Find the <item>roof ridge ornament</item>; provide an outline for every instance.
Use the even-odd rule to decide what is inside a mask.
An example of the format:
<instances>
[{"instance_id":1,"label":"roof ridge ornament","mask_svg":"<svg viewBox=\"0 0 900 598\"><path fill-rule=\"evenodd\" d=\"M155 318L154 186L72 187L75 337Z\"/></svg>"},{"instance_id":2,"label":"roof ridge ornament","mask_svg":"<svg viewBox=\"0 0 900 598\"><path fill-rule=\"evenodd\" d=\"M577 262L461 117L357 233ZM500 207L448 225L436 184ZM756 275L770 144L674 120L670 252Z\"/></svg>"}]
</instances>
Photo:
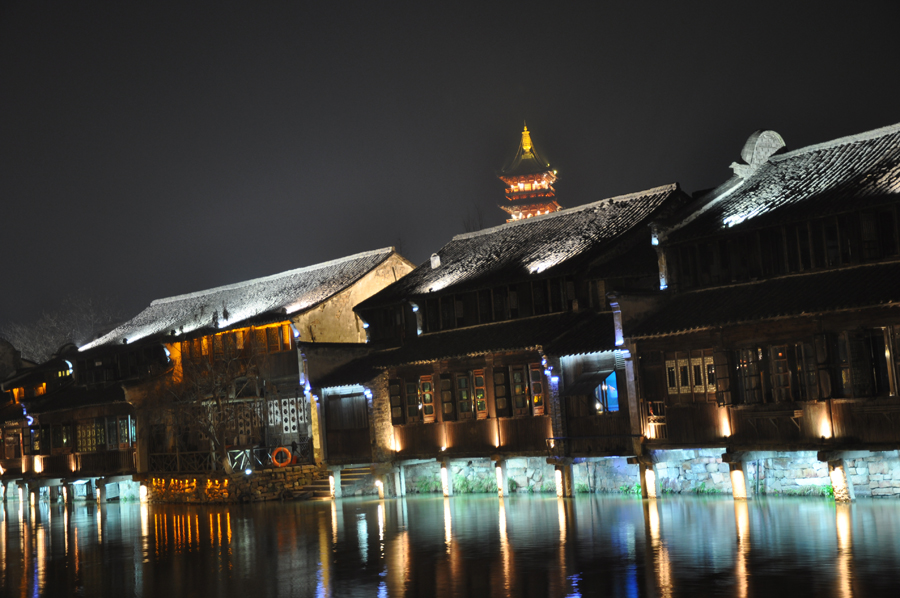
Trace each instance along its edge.
<instances>
[{"instance_id":1,"label":"roof ridge ornament","mask_svg":"<svg viewBox=\"0 0 900 598\"><path fill-rule=\"evenodd\" d=\"M522 140L521 142L523 151L528 155L525 157L531 157L533 146L533 144L526 124L524 127L522 134Z\"/></svg>"},{"instance_id":2,"label":"roof ridge ornament","mask_svg":"<svg viewBox=\"0 0 900 598\"><path fill-rule=\"evenodd\" d=\"M771 130L758 130L750 135L741 152L741 157L746 164L731 163L731 167L736 175L742 178L747 178L751 175L761 166L786 145L780 134Z\"/></svg>"}]
</instances>

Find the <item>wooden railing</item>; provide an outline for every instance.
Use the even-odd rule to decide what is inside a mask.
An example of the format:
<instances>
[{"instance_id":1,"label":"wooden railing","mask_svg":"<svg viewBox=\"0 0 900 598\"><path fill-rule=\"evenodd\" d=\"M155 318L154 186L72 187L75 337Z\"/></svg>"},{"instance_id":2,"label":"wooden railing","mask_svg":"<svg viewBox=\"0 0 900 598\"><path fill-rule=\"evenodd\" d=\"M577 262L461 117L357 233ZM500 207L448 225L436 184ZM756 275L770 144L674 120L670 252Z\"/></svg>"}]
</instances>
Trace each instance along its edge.
<instances>
[{"instance_id":1,"label":"wooden railing","mask_svg":"<svg viewBox=\"0 0 900 598\"><path fill-rule=\"evenodd\" d=\"M101 451L85 453L74 453L50 455L31 455L18 460L23 474L36 475L42 477L99 477L120 474L127 474L136 472L133 447L128 449Z\"/></svg>"}]
</instances>

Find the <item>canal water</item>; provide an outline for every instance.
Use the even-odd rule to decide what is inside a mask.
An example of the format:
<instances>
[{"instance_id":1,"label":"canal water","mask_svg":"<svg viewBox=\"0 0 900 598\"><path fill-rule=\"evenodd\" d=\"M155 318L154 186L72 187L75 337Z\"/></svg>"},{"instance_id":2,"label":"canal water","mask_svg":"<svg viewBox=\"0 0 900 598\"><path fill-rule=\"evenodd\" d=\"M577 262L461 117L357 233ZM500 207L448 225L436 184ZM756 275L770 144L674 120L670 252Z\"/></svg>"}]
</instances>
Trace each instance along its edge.
<instances>
[{"instance_id":1,"label":"canal water","mask_svg":"<svg viewBox=\"0 0 900 598\"><path fill-rule=\"evenodd\" d=\"M772 498L736 503L729 498L671 497L648 501L635 497L585 495L566 500L540 495L505 498L477 496L419 497L205 507L121 503L61 505L8 503L0 506L0 592L1 596L272 597L279 596L370 597L721 596L778 596L871 597L900 595L900 503L865 499L848 506L813 498Z\"/></svg>"}]
</instances>

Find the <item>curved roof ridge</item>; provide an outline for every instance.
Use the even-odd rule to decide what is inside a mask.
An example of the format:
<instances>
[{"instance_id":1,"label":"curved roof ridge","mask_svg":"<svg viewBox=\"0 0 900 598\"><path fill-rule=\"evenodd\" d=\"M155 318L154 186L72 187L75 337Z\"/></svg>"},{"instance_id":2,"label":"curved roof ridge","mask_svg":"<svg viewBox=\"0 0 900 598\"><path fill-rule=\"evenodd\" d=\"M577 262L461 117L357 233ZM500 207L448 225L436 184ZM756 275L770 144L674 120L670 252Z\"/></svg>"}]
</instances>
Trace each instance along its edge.
<instances>
[{"instance_id":1,"label":"curved roof ridge","mask_svg":"<svg viewBox=\"0 0 900 598\"><path fill-rule=\"evenodd\" d=\"M610 203L614 201L626 201L649 195L676 190L679 184L675 182L641 191L603 199L590 203L563 209L558 211L515 221L476 231L455 235L452 240L462 240L474 238L517 226L525 225L532 222L559 217L602 206L605 202Z\"/></svg>"},{"instance_id":2,"label":"curved roof ridge","mask_svg":"<svg viewBox=\"0 0 900 598\"><path fill-rule=\"evenodd\" d=\"M811 145L786 152L782 154L777 154L770 157L769 161L775 162L780 161L808 153L824 149L828 149L861 141L864 141L900 132L900 123L899 123L867 131Z\"/></svg>"},{"instance_id":3,"label":"curved roof ridge","mask_svg":"<svg viewBox=\"0 0 900 598\"><path fill-rule=\"evenodd\" d=\"M266 276L221 286L194 292L153 300L149 306L162 305L168 303L181 300L200 297L222 291L238 289L252 285L302 273L316 270L363 258L381 254L389 255L394 249L393 245L385 248L363 252L357 254L319 263Z\"/></svg>"}]
</instances>

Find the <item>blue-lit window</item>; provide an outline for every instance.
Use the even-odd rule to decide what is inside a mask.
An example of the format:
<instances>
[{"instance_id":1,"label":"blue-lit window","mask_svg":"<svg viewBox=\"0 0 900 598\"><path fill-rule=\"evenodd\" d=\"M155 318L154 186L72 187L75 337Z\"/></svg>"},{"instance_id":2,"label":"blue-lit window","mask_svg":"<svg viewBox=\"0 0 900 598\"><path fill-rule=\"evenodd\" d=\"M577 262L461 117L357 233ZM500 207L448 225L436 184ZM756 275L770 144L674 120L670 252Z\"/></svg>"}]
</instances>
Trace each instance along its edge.
<instances>
[{"instance_id":1,"label":"blue-lit window","mask_svg":"<svg viewBox=\"0 0 900 598\"><path fill-rule=\"evenodd\" d=\"M595 388L594 395L596 400L595 407L598 413L619 412L619 404L617 382L615 372L611 372L603 382Z\"/></svg>"}]
</instances>

